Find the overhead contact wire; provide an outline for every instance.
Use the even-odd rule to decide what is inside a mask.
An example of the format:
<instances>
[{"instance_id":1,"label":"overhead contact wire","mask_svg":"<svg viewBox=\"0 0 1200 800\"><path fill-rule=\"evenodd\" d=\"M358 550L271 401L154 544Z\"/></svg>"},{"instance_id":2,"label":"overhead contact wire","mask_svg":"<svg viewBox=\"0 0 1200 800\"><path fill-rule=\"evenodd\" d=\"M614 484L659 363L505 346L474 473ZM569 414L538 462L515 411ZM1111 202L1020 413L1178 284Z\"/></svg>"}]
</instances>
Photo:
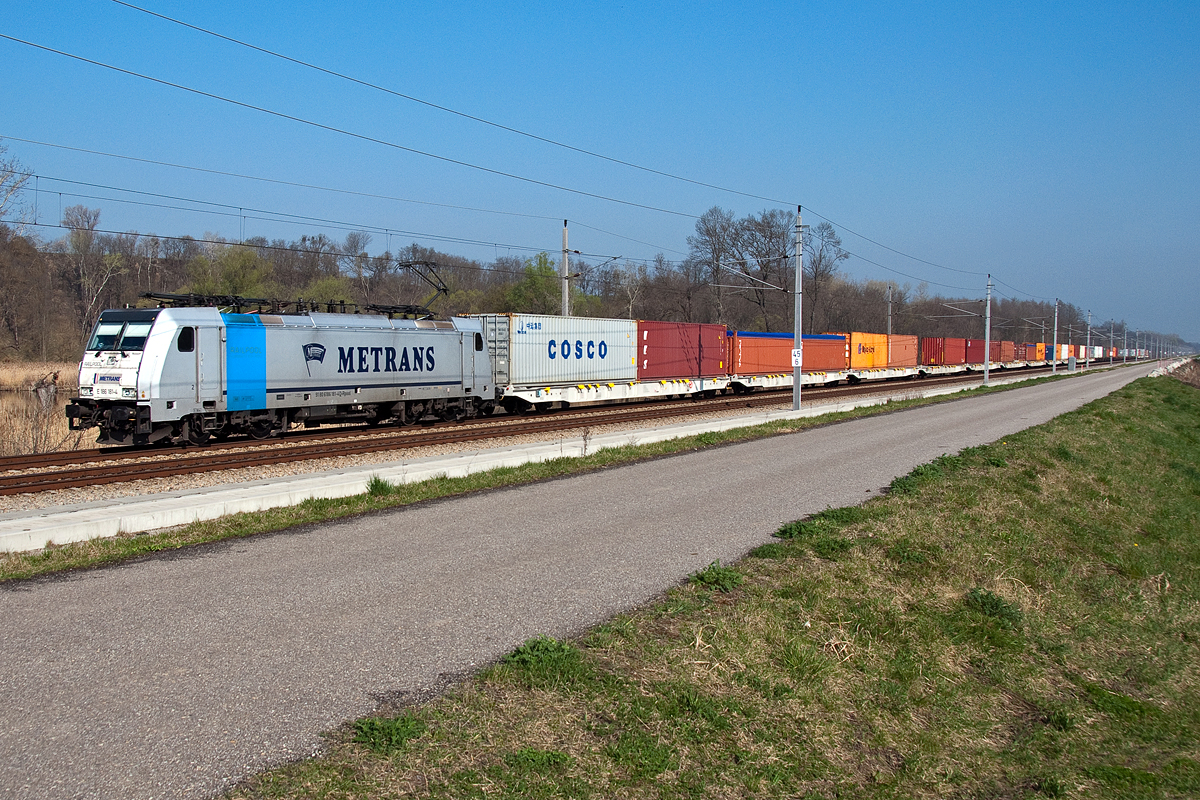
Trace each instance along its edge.
<instances>
[{"instance_id":1,"label":"overhead contact wire","mask_svg":"<svg viewBox=\"0 0 1200 800\"><path fill-rule=\"evenodd\" d=\"M750 198L788 205L793 203L712 184L641 165L578 147L492 121L419 98L259 46L119 0L112 0L112 2L166 21L222 40L276 58L453 115L571 151L656 175L702 187Z\"/></svg>"},{"instance_id":2,"label":"overhead contact wire","mask_svg":"<svg viewBox=\"0 0 1200 800\"><path fill-rule=\"evenodd\" d=\"M142 163L241 179L342 194L361 197L424 205L435 207L535 219L558 220L559 216L540 215L456 205L337 188L244 174L113 153L0 134L0 139L5 139L58 149Z\"/></svg>"},{"instance_id":3,"label":"overhead contact wire","mask_svg":"<svg viewBox=\"0 0 1200 800\"><path fill-rule=\"evenodd\" d=\"M130 76L279 118L306 125L333 133L380 145L510 179L591 198L690 219L699 219L696 215L616 198L526 177L436 154L328 125L201 90L115 66L1 33L0 38Z\"/></svg>"}]
</instances>

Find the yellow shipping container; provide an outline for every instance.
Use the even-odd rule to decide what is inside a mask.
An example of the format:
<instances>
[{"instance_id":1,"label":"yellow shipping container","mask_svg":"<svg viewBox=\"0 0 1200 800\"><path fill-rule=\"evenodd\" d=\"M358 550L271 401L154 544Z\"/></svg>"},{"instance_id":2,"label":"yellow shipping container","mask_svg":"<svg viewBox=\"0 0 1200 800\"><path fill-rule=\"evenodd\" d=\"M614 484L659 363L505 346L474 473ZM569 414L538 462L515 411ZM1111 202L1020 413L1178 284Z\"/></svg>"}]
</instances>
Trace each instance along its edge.
<instances>
[{"instance_id":1,"label":"yellow shipping container","mask_svg":"<svg viewBox=\"0 0 1200 800\"><path fill-rule=\"evenodd\" d=\"M1041 361L1046 360L1047 345L1044 343L1036 343L1036 354L1034 360Z\"/></svg>"}]
</instances>

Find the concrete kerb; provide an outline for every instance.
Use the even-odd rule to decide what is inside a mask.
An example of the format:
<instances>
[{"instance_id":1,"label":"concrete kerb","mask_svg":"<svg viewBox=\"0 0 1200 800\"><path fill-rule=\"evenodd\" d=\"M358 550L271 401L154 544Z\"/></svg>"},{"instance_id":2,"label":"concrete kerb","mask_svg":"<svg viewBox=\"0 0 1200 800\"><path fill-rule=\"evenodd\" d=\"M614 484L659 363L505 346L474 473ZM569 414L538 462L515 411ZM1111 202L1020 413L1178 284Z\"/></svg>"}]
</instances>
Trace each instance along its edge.
<instances>
[{"instance_id":1,"label":"concrete kerb","mask_svg":"<svg viewBox=\"0 0 1200 800\"><path fill-rule=\"evenodd\" d=\"M917 390L907 387L896 392L901 397L879 396L813 406L797 411L769 411L633 431L572 437L552 442L371 465L286 478L275 478L230 485L20 512L0 514L0 551L14 552L41 549L51 542L61 544L134 533L144 533L238 513L253 512L297 504L311 498L331 499L363 494L372 476L394 483L413 483L441 476L458 477L502 467L512 467L564 457L576 457L608 447L646 444L788 419L804 418L886 404L895 399L926 398L951 394L977 387L973 385ZM1016 376L991 381L993 386L1021 382L1033 377Z\"/></svg>"}]
</instances>

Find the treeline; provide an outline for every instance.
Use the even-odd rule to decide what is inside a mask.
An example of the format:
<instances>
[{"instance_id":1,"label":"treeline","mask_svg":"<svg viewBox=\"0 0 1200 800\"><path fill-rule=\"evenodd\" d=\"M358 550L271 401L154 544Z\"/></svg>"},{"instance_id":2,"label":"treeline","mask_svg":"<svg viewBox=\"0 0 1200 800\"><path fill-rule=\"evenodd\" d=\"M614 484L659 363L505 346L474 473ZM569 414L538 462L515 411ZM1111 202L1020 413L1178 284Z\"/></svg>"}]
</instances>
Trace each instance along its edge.
<instances>
[{"instance_id":1,"label":"treeline","mask_svg":"<svg viewBox=\"0 0 1200 800\"><path fill-rule=\"evenodd\" d=\"M484 263L412 244L395 252L371 254L372 235L354 231L338 242L321 233L290 241L255 238L233 243L213 234L200 239L134 233L110 234L99 231L101 211L74 205L63 212L64 237L49 242L0 223L0 360L76 360L100 310L138 304L141 292L213 294L272 299L388 305L428 304L440 316L496 311L559 314L561 299L558 254L541 253L527 259L504 255ZM685 259L672 262L660 254L651 263L571 261L571 302L574 315L721 323L742 330L791 331L793 315L792 215L775 209L742 218L715 207L699 219ZM932 295L926 286L851 279L841 271L848 255L835 228L824 222L805 234L803 314L805 332L848 331L885 332L890 312L892 332L941 336L983 337L982 302ZM1052 341L1053 304L997 297L993 304L993 338L1023 341ZM1059 341L1084 341L1085 319L1080 310L1066 303L1059 310ZM446 292L432 301L434 287L405 264L432 261Z\"/></svg>"}]
</instances>

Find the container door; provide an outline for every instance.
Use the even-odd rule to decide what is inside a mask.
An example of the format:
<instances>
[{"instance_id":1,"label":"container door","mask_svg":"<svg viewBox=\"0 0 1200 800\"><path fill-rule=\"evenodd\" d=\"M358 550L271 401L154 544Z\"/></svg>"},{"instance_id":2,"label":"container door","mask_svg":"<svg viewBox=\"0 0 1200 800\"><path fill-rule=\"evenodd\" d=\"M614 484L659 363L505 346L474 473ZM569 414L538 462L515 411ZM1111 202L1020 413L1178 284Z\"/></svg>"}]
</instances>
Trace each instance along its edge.
<instances>
[{"instance_id":1,"label":"container door","mask_svg":"<svg viewBox=\"0 0 1200 800\"><path fill-rule=\"evenodd\" d=\"M222 388L221 384L224 328L206 327L198 327L197 332L196 354L197 358L197 402L214 402L220 400Z\"/></svg>"}]
</instances>

